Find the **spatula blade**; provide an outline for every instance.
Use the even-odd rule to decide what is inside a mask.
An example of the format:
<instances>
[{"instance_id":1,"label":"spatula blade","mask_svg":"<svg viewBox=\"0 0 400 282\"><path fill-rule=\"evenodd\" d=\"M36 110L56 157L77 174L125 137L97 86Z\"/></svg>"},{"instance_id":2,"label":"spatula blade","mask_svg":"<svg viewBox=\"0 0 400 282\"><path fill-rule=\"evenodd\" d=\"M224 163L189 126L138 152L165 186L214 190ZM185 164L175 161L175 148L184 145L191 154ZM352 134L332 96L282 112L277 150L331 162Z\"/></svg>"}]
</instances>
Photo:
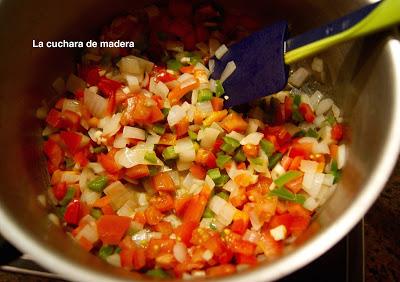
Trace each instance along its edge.
<instances>
[{"instance_id":1,"label":"spatula blade","mask_svg":"<svg viewBox=\"0 0 400 282\"><path fill-rule=\"evenodd\" d=\"M225 107L230 107L246 103L277 92L283 89L287 83L288 69L284 62L284 44L287 32L287 22L279 22L252 34L239 42L229 47L228 52L219 60L215 58L215 68L210 78L219 79L228 62L234 61L237 69L222 83L228 98L225 102Z\"/></svg>"}]
</instances>

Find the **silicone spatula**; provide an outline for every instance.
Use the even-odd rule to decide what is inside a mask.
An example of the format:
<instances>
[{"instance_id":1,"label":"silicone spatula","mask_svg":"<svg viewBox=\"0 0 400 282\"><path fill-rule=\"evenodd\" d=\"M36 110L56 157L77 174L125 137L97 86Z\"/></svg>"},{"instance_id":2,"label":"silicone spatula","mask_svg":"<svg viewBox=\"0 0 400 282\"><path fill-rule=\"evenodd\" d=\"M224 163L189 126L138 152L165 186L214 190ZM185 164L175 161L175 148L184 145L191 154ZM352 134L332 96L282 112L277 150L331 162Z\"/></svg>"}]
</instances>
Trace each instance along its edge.
<instances>
[{"instance_id":1,"label":"silicone spatula","mask_svg":"<svg viewBox=\"0 0 400 282\"><path fill-rule=\"evenodd\" d=\"M229 100L225 101L225 107L230 107L246 103L251 101L280 91L286 86L288 75L288 65L306 57L311 56L334 45L384 29L400 22L400 0L383 0L383 1L366 6L354 12L318 28L309 31L293 38L287 39L287 22L279 22L254 33L231 46L220 60L214 58L215 64L211 78L219 79L227 64L232 61L236 66L236 70L222 83Z\"/></svg>"}]
</instances>

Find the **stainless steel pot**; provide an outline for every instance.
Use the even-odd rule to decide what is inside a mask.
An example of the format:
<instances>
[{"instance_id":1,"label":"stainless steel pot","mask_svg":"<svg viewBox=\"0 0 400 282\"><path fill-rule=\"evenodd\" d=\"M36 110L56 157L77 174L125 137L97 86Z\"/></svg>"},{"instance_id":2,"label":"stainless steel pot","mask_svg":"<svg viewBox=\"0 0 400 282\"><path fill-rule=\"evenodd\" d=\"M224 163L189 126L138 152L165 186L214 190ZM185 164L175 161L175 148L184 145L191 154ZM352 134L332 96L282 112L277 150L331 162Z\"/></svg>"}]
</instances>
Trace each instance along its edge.
<instances>
[{"instance_id":1,"label":"stainless steel pot","mask_svg":"<svg viewBox=\"0 0 400 282\"><path fill-rule=\"evenodd\" d=\"M67 279L81 281L105 281L140 280L147 279L137 274L130 274L110 266L76 246L73 241L47 219L45 210L39 206L36 196L47 188L47 177L40 147L40 129L34 113L42 99L51 96L49 86L56 77L70 72L73 66L74 49L32 49L32 40L93 39L100 27L122 12L143 6L145 2L131 1L16 1L0 0L0 51L1 57L0 82L0 120L1 136L0 147L2 160L0 164L0 229L2 234L20 249L34 256L39 263L51 270L60 273ZM312 261L338 242L362 217L377 198L393 168L399 151L400 133L400 43L394 31L384 33L336 47L321 55L327 63L332 81L332 96L345 113L345 120L350 126L348 159L339 188L323 209L316 215L315 220L322 228L306 242L273 263L242 272L231 277L220 278L221 281L261 281L274 280L290 273ZM287 0L283 1L221 1L228 8L238 7L263 19L289 19L294 35L320 24L324 23L359 7L368 1L336 1Z\"/></svg>"}]
</instances>

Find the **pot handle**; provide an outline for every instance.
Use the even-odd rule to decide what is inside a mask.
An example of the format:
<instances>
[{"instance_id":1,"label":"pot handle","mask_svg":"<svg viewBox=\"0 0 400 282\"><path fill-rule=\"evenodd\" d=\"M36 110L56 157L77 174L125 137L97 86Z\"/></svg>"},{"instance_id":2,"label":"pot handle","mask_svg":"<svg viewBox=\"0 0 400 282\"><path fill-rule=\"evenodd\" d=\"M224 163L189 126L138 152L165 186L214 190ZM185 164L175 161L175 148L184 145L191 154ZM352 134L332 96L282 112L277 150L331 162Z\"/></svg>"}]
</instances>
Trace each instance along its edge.
<instances>
[{"instance_id":1,"label":"pot handle","mask_svg":"<svg viewBox=\"0 0 400 282\"><path fill-rule=\"evenodd\" d=\"M0 235L0 265L4 265L9 263L15 260L21 256L22 254L21 252L8 242Z\"/></svg>"}]
</instances>

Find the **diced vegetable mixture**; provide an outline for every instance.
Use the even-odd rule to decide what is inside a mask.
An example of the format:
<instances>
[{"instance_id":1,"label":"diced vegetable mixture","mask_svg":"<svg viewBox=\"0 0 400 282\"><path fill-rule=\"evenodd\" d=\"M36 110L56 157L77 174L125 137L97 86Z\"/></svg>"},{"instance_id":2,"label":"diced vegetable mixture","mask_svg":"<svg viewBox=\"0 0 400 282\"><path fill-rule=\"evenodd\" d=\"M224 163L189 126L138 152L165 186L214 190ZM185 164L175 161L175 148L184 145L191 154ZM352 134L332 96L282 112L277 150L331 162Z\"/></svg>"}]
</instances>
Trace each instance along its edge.
<instances>
[{"instance_id":1,"label":"diced vegetable mixture","mask_svg":"<svg viewBox=\"0 0 400 282\"><path fill-rule=\"evenodd\" d=\"M84 249L113 265L159 278L171 277L218 276L232 273L279 257L286 246L292 244L306 231L315 212L334 191L345 161L344 128L340 111L333 101L318 91L307 93L302 90L304 81L323 78L323 60L315 58L312 65L299 68L293 72L284 91L256 102L244 113L224 107L224 101L230 94L224 92L224 81L209 79L213 61L221 58L227 51L231 42L239 39L258 27L250 17L224 13L210 2L193 8L188 1L173 0L165 7L151 6L132 15L116 18L102 33L101 40L135 40L136 48L98 48L85 50L75 72L67 80L57 79L53 86L59 95L52 107L43 106L37 110L37 116L45 121L43 148L51 181L46 197L40 196L41 203L50 203L54 212L48 217L54 222L63 226Z\"/></svg>"}]
</instances>

